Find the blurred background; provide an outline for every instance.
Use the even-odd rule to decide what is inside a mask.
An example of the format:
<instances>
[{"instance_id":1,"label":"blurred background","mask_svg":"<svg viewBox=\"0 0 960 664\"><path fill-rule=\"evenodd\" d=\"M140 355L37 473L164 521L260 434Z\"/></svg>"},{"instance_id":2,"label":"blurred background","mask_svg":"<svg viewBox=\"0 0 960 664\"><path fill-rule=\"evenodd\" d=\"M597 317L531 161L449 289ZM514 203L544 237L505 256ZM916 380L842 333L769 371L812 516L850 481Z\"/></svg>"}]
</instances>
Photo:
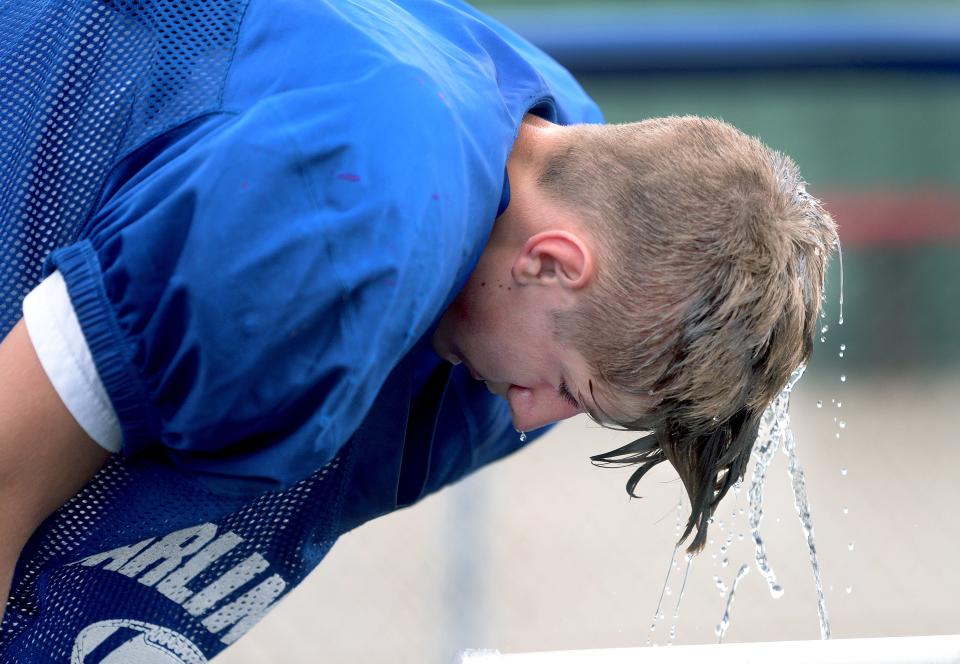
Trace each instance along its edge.
<instances>
[{"instance_id":1,"label":"blurred background","mask_svg":"<svg viewBox=\"0 0 960 664\"><path fill-rule=\"evenodd\" d=\"M793 396L791 414L806 477L827 607L835 638L960 633L960 572L953 563L960 540L960 482L960 229L960 4L929 2L624 2L605 4L532 0L476 3L568 65L614 123L667 114L697 114L723 118L795 158L814 192L836 217L843 246L843 325L839 325L840 261L829 271L824 341L818 341L814 360ZM316 572L217 662L377 662L449 664L463 648L510 652L714 643L726 600L719 586L730 587L742 564L750 569L738 587L725 642L820 638L813 578L783 456L778 454L769 472L761 529L783 596L775 600L754 564L745 489L728 497L717 513L710 546L694 561L678 608L684 560L671 561L679 514L687 515L680 484L668 468L658 468L639 487L644 499L629 501L623 487L630 471L593 468L587 457L625 443L626 437L577 418L562 424L534 445L407 510L374 522L343 538ZM662 619L653 619L662 592Z\"/></svg>"}]
</instances>

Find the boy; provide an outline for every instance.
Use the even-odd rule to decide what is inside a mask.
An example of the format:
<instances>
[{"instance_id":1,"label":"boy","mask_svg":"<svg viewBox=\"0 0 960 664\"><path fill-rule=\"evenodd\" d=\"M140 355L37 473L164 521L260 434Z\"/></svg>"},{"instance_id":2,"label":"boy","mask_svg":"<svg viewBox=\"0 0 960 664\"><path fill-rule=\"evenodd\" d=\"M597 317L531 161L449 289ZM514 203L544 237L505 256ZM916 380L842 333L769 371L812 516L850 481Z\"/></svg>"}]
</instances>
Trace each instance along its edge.
<instances>
[{"instance_id":1,"label":"boy","mask_svg":"<svg viewBox=\"0 0 960 664\"><path fill-rule=\"evenodd\" d=\"M139 647L162 647L172 661L204 661L235 641L320 561L339 535L379 515L404 507L538 436L533 430L583 411L605 423L652 432L618 457L644 462L628 489L651 464L670 459L691 495L692 549L701 546L712 509L746 465L761 411L810 352L824 268L836 230L786 159L723 123L695 118L670 118L606 127L596 107L562 67L501 26L459 2L102 3L17 3L2 37L28 56L4 56L3 152L3 342L0 346L0 497L6 507L0 581L13 580L0 638L3 661L136 660Z\"/></svg>"}]
</instances>

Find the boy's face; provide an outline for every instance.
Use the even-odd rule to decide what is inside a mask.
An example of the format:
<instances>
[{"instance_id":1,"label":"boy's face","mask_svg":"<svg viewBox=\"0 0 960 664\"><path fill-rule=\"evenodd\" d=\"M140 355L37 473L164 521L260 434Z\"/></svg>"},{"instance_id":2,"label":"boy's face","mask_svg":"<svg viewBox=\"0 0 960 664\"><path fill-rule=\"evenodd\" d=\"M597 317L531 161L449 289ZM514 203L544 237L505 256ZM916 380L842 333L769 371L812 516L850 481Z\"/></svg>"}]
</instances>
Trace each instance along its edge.
<instances>
[{"instance_id":1,"label":"boy's face","mask_svg":"<svg viewBox=\"0 0 960 664\"><path fill-rule=\"evenodd\" d=\"M492 392L504 398L510 406L514 426L521 431L532 430L572 416L589 408L591 370L579 352L558 342L555 338L553 312L570 308L577 303L582 288L592 277L592 251L575 233L568 229L515 232L530 195L522 191L515 193L510 209L499 219L490 240L466 285L443 316L433 338L433 346L441 357L456 364L463 362L476 380L482 380ZM536 207L545 210L545 203Z\"/></svg>"},{"instance_id":2,"label":"boy's face","mask_svg":"<svg viewBox=\"0 0 960 664\"><path fill-rule=\"evenodd\" d=\"M475 379L484 381L490 391L504 398L511 409L514 427L522 431L532 430L593 408L590 389L591 371L583 357L576 350L562 345L555 340L553 312L575 306L593 278L595 253L576 215L543 193L537 183L543 155L553 150L563 128L527 115L507 165L511 186L511 204L497 220L488 242L470 279L441 319L432 343L441 357L456 364L463 361Z\"/></svg>"},{"instance_id":3,"label":"boy's face","mask_svg":"<svg viewBox=\"0 0 960 664\"><path fill-rule=\"evenodd\" d=\"M590 371L581 355L574 350L560 345L554 338L550 313L542 304L531 302L529 295L516 293L516 287L475 275L444 315L432 341L439 355L454 364L463 363L475 379L483 381L491 391L508 401L515 429L529 431L572 416L584 411L582 399L589 398Z\"/></svg>"}]
</instances>

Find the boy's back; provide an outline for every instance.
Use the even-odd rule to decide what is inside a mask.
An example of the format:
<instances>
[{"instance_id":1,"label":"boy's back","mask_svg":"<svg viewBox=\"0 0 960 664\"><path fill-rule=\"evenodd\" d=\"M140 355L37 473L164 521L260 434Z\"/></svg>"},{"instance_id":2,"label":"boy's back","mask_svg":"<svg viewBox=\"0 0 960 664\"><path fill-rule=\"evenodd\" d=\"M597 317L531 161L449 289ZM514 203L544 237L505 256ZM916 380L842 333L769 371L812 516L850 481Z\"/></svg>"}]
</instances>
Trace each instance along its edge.
<instances>
[{"instance_id":1,"label":"boy's back","mask_svg":"<svg viewBox=\"0 0 960 664\"><path fill-rule=\"evenodd\" d=\"M234 641L319 562L342 532L418 499L517 447L506 406L459 367L450 369L430 348L430 329L472 270L496 215L508 202L504 167L520 122L529 110L561 123L600 121L599 112L564 70L527 44L463 5L415 2L406 8L374 1L343 3L24 2L0 8L0 257L0 338L16 324L24 296L55 268L62 274L74 309L123 430L123 455L114 456L77 496L44 522L22 552L0 633L0 661L140 660L139 648L161 648L172 661L203 661ZM303 366L326 367L304 387ZM305 403L295 395L338 395Z\"/></svg>"}]
</instances>

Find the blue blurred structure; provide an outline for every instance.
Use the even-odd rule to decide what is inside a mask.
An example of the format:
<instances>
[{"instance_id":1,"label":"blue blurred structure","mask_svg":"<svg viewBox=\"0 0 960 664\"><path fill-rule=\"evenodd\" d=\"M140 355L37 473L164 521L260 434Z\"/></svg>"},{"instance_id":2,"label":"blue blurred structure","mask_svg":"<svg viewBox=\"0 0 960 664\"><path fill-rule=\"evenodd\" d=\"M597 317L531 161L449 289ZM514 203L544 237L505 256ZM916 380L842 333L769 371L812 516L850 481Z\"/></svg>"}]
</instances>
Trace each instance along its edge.
<instances>
[{"instance_id":1,"label":"blue blurred structure","mask_svg":"<svg viewBox=\"0 0 960 664\"><path fill-rule=\"evenodd\" d=\"M754 8L714 6L707 7L647 8L640 6L573 6L549 10L519 6L489 8L495 16L549 53L577 74L628 74L666 72L696 72L758 70L814 70L834 68L930 70L960 72L960 4L952 6L879 7L868 12L845 7L805 6Z\"/></svg>"}]
</instances>

